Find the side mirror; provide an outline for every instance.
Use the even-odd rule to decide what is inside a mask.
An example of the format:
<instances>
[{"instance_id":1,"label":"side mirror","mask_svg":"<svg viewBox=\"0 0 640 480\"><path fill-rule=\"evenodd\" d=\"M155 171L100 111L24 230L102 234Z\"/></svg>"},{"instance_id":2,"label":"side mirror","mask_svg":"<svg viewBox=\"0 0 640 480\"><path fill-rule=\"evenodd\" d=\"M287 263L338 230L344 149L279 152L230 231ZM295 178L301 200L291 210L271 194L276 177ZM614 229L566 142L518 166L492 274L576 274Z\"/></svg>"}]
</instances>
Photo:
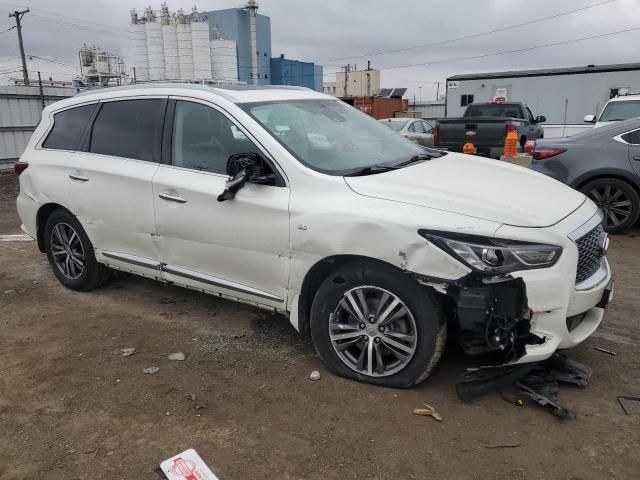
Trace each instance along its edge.
<instances>
[{"instance_id":1,"label":"side mirror","mask_svg":"<svg viewBox=\"0 0 640 480\"><path fill-rule=\"evenodd\" d=\"M594 115L585 115L583 121L586 123L596 123L596 116Z\"/></svg>"},{"instance_id":2,"label":"side mirror","mask_svg":"<svg viewBox=\"0 0 640 480\"><path fill-rule=\"evenodd\" d=\"M536 117L536 123L543 123L547 121L546 116L542 115Z\"/></svg>"},{"instance_id":3,"label":"side mirror","mask_svg":"<svg viewBox=\"0 0 640 480\"><path fill-rule=\"evenodd\" d=\"M229 177L225 184L225 190L216 198L220 202L233 199L237 191L243 187L247 182L268 185L275 185L275 175L269 171L268 167L262 158L256 153L251 152L231 155L227 162L227 173Z\"/></svg>"}]
</instances>

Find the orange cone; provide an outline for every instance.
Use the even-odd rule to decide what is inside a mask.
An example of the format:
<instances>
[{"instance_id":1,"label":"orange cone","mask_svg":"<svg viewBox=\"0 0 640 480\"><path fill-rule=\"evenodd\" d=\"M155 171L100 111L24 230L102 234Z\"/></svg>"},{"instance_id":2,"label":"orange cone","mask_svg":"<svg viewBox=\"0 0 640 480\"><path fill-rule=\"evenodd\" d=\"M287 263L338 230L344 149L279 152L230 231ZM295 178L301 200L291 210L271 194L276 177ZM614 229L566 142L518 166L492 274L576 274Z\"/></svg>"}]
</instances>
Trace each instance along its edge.
<instances>
[{"instance_id":1,"label":"orange cone","mask_svg":"<svg viewBox=\"0 0 640 480\"><path fill-rule=\"evenodd\" d=\"M505 138L503 156L508 157L516 157L517 155L518 134L515 130L509 129Z\"/></svg>"}]
</instances>

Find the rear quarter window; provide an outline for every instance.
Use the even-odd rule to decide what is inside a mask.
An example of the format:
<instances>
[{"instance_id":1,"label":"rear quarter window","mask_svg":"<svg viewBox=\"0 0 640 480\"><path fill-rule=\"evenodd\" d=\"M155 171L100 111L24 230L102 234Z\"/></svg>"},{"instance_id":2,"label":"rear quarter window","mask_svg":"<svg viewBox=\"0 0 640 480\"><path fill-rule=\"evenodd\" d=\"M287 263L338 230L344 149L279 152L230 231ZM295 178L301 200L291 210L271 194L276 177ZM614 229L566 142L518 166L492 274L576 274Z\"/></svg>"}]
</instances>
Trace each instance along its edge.
<instances>
[{"instance_id":1,"label":"rear quarter window","mask_svg":"<svg viewBox=\"0 0 640 480\"><path fill-rule=\"evenodd\" d=\"M53 127L42 145L42 148L64 150L76 150L86 127L89 122L97 104L92 104L73 108L54 114L53 121Z\"/></svg>"}]
</instances>

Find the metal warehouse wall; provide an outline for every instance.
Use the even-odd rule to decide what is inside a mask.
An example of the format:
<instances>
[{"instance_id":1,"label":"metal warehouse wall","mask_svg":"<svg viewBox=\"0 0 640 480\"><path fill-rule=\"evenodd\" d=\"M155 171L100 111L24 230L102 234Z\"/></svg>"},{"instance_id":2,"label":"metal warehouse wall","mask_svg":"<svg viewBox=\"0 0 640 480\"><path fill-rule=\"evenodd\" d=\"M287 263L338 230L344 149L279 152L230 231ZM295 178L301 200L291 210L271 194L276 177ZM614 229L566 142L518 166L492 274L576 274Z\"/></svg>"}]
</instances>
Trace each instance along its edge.
<instances>
[{"instance_id":1,"label":"metal warehouse wall","mask_svg":"<svg viewBox=\"0 0 640 480\"><path fill-rule=\"evenodd\" d=\"M40 121L42 109L42 101L38 86L0 86L0 164L7 163L17 160L24 150L33 132ZM46 106L61 99L75 95L75 88L44 87L43 92Z\"/></svg>"},{"instance_id":2,"label":"metal warehouse wall","mask_svg":"<svg viewBox=\"0 0 640 480\"><path fill-rule=\"evenodd\" d=\"M470 80L460 79L458 88L447 87L447 117L457 117L462 115L466 107L461 105L461 96L467 94L474 95L474 102L487 102L493 99L497 88L507 88L508 100L524 102L529 105L534 115L546 115L548 124L582 124L584 115L599 113L610 98L610 90L617 88L629 88L631 92L640 92L640 70L626 71L599 72L562 75L477 79Z\"/></svg>"}]
</instances>

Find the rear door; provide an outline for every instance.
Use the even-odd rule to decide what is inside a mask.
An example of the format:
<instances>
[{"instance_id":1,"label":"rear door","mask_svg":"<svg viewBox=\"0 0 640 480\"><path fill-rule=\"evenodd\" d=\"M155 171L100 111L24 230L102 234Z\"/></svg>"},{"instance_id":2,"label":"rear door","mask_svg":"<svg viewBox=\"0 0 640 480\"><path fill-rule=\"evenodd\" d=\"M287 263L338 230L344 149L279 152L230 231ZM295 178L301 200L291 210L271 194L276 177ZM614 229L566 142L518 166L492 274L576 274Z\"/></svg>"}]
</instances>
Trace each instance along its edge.
<instances>
[{"instance_id":1,"label":"rear door","mask_svg":"<svg viewBox=\"0 0 640 480\"><path fill-rule=\"evenodd\" d=\"M152 179L159 166L163 123L167 99L159 97L125 99L102 101L94 115L93 124L84 135L81 150L70 155L67 165L68 204L85 229L95 248L99 260L114 266L157 277L159 273L159 257L155 241L155 223L153 202Z\"/></svg>"},{"instance_id":2,"label":"rear door","mask_svg":"<svg viewBox=\"0 0 640 480\"><path fill-rule=\"evenodd\" d=\"M216 197L225 190L227 159L234 154L254 152L270 163L269 156L250 139L250 134L226 112L207 102L177 97L169 105L163 152L163 162L154 178L153 186L159 249L161 254L163 279L174 283L280 308L285 307L289 268L289 189L280 174L277 185L260 185L248 183L238 191L232 200L219 202Z\"/></svg>"},{"instance_id":3,"label":"rear door","mask_svg":"<svg viewBox=\"0 0 640 480\"><path fill-rule=\"evenodd\" d=\"M622 135L621 136L622 139L629 144L629 159L632 167L636 174L636 175L640 176L640 130L635 130ZM640 184L640 178L637 179L638 184Z\"/></svg>"}]
</instances>

